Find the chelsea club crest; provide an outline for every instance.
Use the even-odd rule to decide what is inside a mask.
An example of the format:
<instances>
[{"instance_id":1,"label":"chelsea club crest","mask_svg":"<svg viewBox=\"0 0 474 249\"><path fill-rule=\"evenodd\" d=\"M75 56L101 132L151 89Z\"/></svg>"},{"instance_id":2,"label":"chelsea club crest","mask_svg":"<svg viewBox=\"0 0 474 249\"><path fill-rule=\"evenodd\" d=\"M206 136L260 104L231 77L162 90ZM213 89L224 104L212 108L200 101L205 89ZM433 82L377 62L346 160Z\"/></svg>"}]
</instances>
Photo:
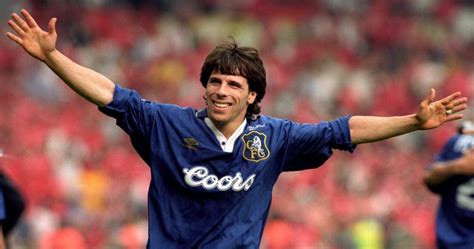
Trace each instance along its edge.
<instances>
[{"instance_id":1,"label":"chelsea club crest","mask_svg":"<svg viewBox=\"0 0 474 249\"><path fill-rule=\"evenodd\" d=\"M267 138L265 134L259 132L254 130L246 134L241 137L243 141L244 146L243 147L243 158L250 161L257 162L264 160L268 158L270 154L270 152L267 146Z\"/></svg>"}]
</instances>

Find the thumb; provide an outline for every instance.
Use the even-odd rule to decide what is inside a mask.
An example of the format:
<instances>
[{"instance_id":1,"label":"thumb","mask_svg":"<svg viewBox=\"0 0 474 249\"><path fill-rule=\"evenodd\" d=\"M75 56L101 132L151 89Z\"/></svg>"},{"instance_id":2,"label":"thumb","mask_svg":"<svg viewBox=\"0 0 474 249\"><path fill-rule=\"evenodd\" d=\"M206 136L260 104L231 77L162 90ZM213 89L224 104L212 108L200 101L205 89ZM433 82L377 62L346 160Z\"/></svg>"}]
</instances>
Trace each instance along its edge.
<instances>
[{"instance_id":1,"label":"thumb","mask_svg":"<svg viewBox=\"0 0 474 249\"><path fill-rule=\"evenodd\" d=\"M431 87L430 92L428 96L424 101L423 99L422 105L425 106L426 106L433 102L435 98L436 92L434 88L432 88Z\"/></svg>"},{"instance_id":2,"label":"thumb","mask_svg":"<svg viewBox=\"0 0 474 249\"><path fill-rule=\"evenodd\" d=\"M56 35L56 26L55 28L56 24L57 18L53 17L55 18L51 18L48 24L48 33L51 35Z\"/></svg>"},{"instance_id":3,"label":"thumb","mask_svg":"<svg viewBox=\"0 0 474 249\"><path fill-rule=\"evenodd\" d=\"M430 91L430 93L427 99L428 99L429 102L427 103L429 104L434 101L436 93L435 89L433 88L431 88Z\"/></svg>"}]
</instances>

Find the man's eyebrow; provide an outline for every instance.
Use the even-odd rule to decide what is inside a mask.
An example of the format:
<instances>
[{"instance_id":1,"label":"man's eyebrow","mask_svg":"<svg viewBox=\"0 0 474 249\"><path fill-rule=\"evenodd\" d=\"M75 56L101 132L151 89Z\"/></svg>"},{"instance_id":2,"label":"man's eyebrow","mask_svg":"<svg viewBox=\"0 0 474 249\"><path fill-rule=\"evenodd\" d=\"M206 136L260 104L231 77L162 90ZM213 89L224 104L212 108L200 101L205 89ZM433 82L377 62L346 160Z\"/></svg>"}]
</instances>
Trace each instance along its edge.
<instances>
[{"instance_id":1,"label":"man's eyebrow","mask_svg":"<svg viewBox=\"0 0 474 249\"><path fill-rule=\"evenodd\" d=\"M240 82L232 80L230 80L229 83L235 85L241 86L244 85Z\"/></svg>"}]
</instances>

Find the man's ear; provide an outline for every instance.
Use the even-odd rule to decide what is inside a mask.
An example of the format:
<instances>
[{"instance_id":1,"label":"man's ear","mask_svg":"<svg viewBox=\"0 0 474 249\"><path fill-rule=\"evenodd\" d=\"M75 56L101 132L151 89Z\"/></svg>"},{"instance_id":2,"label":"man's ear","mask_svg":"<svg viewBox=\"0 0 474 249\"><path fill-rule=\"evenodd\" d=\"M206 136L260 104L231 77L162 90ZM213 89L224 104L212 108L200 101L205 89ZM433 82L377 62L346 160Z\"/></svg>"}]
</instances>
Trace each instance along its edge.
<instances>
[{"instance_id":1,"label":"man's ear","mask_svg":"<svg viewBox=\"0 0 474 249\"><path fill-rule=\"evenodd\" d=\"M249 96L248 101L247 101L249 105L253 104L254 103L257 96L257 93L255 91L251 91L249 94Z\"/></svg>"}]
</instances>

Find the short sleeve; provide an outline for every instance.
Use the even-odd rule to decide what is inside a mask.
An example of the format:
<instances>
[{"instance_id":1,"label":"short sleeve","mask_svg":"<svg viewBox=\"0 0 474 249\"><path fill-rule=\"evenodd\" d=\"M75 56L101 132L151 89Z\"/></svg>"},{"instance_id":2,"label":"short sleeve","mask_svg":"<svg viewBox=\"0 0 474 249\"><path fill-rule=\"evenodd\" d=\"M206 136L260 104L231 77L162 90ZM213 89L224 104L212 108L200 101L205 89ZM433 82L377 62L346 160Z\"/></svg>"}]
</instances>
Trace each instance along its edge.
<instances>
[{"instance_id":1,"label":"short sleeve","mask_svg":"<svg viewBox=\"0 0 474 249\"><path fill-rule=\"evenodd\" d=\"M357 146L352 144L350 135L349 122L350 116L344 116L340 118L332 121L317 123L319 124L301 124L293 123L290 128L289 133L289 141L287 151L287 164L284 169L285 171L302 170L302 169L315 168L321 166L325 161L331 157L333 153L333 149L348 151L352 153Z\"/></svg>"},{"instance_id":2,"label":"short sleeve","mask_svg":"<svg viewBox=\"0 0 474 249\"><path fill-rule=\"evenodd\" d=\"M139 137L145 137L148 135L152 122L154 121L153 112L151 111L153 103L144 99L143 100L137 91L124 88L117 84L116 85L112 102L105 106L99 108L99 110L105 114L114 118L117 120L117 125L127 132L129 135Z\"/></svg>"},{"instance_id":3,"label":"short sleeve","mask_svg":"<svg viewBox=\"0 0 474 249\"><path fill-rule=\"evenodd\" d=\"M99 108L100 111L107 115L116 119L116 124L126 132L129 136L133 146L144 160L148 162L148 157L152 128L155 124L156 120L155 118L156 114L156 103L143 99L137 91L121 87L120 85L116 84L112 102L105 106Z\"/></svg>"}]
</instances>

